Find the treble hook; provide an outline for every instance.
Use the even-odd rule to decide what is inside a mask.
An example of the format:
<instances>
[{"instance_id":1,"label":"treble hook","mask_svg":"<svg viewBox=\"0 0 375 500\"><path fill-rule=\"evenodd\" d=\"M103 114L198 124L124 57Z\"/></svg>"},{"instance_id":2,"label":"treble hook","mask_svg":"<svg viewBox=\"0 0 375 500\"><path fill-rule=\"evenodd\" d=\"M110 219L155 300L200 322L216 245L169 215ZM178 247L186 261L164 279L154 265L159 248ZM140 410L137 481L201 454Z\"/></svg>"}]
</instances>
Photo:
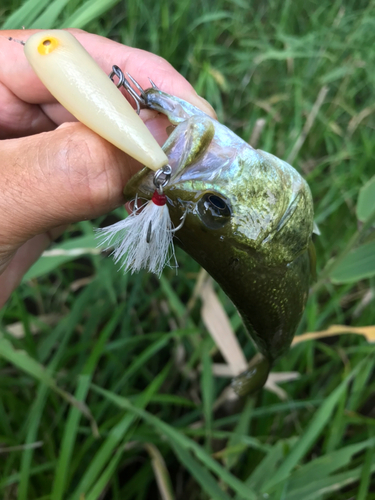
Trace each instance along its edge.
<instances>
[{"instance_id":1,"label":"treble hook","mask_svg":"<svg viewBox=\"0 0 375 500\"><path fill-rule=\"evenodd\" d=\"M177 227L170 230L170 232L174 234L177 231L183 227L188 211L188 209L186 209L183 215L180 220L181 220L181 222ZM149 243L150 243L152 236L152 221L150 221L149 224L146 237L146 242Z\"/></svg>"},{"instance_id":2,"label":"treble hook","mask_svg":"<svg viewBox=\"0 0 375 500\"><path fill-rule=\"evenodd\" d=\"M147 97L144 90L143 89L133 77L128 73L126 73L127 76L138 90L139 90L140 94L139 96L130 85L128 81L125 78L125 83L124 85L127 90L132 93L132 94L138 101L141 105L146 106L147 104Z\"/></svg>"},{"instance_id":3,"label":"treble hook","mask_svg":"<svg viewBox=\"0 0 375 500\"><path fill-rule=\"evenodd\" d=\"M150 221L149 224L146 237L146 242L149 243L150 243L152 234L152 221Z\"/></svg>"},{"instance_id":4,"label":"treble hook","mask_svg":"<svg viewBox=\"0 0 375 500\"><path fill-rule=\"evenodd\" d=\"M120 88L124 83L125 78L123 73L120 68L116 65L114 65L113 64L111 74L110 72L109 77L113 83L114 81L113 77L116 76L118 77L119 81L116 86L118 87L116 88Z\"/></svg>"},{"instance_id":5,"label":"treble hook","mask_svg":"<svg viewBox=\"0 0 375 500\"><path fill-rule=\"evenodd\" d=\"M133 206L133 211L136 211L134 212L138 211L139 207L138 206L138 193L136 193L136 194Z\"/></svg>"},{"instance_id":6,"label":"treble hook","mask_svg":"<svg viewBox=\"0 0 375 500\"><path fill-rule=\"evenodd\" d=\"M149 80L152 87L157 90L160 90L156 85L151 79L151 78L148 77Z\"/></svg>"},{"instance_id":7,"label":"treble hook","mask_svg":"<svg viewBox=\"0 0 375 500\"><path fill-rule=\"evenodd\" d=\"M181 222L177 227L172 229L171 232L174 233L183 227L188 211L188 209L187 207L183 215L180 220L181 220Z\"/></svg>"},{"instance_id":8,"label":"treble hook","mask_svg":"<svg viewBox=\"0 0 375 500\"><path fill-rule=\"evenodd\" d=\"M146 95L144 91L136 81L128 74L127 74L137 88L141 93L141 97L136 93L122 71L117 65L113 65L111 73L109 74L109 78L114 81L113 77L117 76L119 80L116 86L120 88L122 85L131 96L135 102L137 109L137 114L140 115L141 105L146 106Z\"/></svg>"},{"instance_id":9,"label":"treble hook","mask_svg":"<svg viewBox=\"0 0 375 500\"><path fill-rule=\"evenodd\" d=\"M116 65L112 65L112 71L108 77L113 81L113 77L117 76L119 80L117 84L117 88L123 86L126 90L131 96L135 102L137 109L137 114L140 114L141 107L147 107L147 94L137 81L128 73L125 74L130 80L127 79L121 69ZM153 89L159 90L155 83L149 78L150 83ZM134 89L131 84L132 83L140 93L138 94Z\"/></svg>"}]
</instances>

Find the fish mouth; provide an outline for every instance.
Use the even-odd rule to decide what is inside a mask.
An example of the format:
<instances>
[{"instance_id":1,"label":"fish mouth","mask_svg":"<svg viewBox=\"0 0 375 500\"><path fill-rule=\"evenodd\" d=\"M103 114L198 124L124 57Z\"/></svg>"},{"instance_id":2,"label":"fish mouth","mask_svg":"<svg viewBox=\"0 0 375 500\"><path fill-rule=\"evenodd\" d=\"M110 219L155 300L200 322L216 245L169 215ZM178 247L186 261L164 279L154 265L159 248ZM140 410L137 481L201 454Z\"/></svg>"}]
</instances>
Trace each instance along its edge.
<instances>
[{"instance_id":1,"label":"fish mouth","mask_svg":"<svg viewBox=\"0 0 375 500\"><path fill-rule=\"evenodd\" d=\"M215 179L210 170L199 164L190 165L182 169L180 164L172 158L169 164L171 171L170 177L166 184L162 189L163 193L167 196L168 204L174 207L181 205L191 211L198 208L198 204L209 203L220 212L226 213L229 202L226 198L215 185ZM127 202L132 201L137 197L150 200L157 186L155 179L156 173L145 167L131 178L126 185L124 189L124 195ZM158 179L162 182L165 178L162 173Z\"/></svg>"},{"instance_id":2,"label":"fish mouth","mask_svg":"<svg viewBox=\"0 0 375 500\"><path fill-rule=\"evenodd\" d=\"M201 193L208 189L214 190L215 185L218 191L224 191L226 186L243 173L243 165L246 160L247 151L245 147L241 145L236 147L228 145L218 144L213 140L208 147L202 151L191 152L191 144L187 145L183 133L176 138L172 147L168 147L166 143L163 147L168 156L170 166L172 170L170 180L164 190L165 194L175 200L175 191L178 187L185 192ZM155 173L148 168L144 168L130 180L123 191L127 199L135 197L136 192L150 199L155 188L153 181Z\"/></svg>"}]
</instances>

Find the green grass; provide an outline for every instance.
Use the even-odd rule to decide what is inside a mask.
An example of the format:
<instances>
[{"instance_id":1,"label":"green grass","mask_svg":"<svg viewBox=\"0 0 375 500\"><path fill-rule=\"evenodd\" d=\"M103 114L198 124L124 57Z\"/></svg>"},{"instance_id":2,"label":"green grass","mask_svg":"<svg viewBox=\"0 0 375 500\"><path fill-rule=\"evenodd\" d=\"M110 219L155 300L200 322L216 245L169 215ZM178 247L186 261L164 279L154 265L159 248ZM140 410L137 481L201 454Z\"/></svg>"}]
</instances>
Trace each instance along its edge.
<instances>
[{"instance_id":1,"label":"green grass","mask_svg":"<svg viewBox=\"0 0 375 500\"><path fill-rule=\"evenodd\" d=\"M230 380L213 377L211 367L219 359L201 319L198 302L187 318L187 308L200 267L178 249L179 275L166 269L162 282L144 273L132 276L119 274L111 259L87 253L74 260L45 258L34 268L0 313L0 497L9 500L101 500L180 499L361 500L375 499L374 348L361 336L349 335L299 344L278 362L275 371L299 371L301 378L283 385L289 397L283 402L267 390L239 404L214 405ZM374 175L375 141L375 1L316 2L220 0L214 2L142 1L138 2L57 0L51 2L3 0L0 12L2 27L79 27L158 54L170 61L218 111L219 119L248 141L259 118L266 122L256 146L291 161L311 185L320 235L316 240L319 279L314 285L299 332L327 329L331 324L375 325L373 261L371 257L359 280L352 277L356 254L373 248L373 198L367 185L356 210L360 190ZM92 247L92 227L101 221L79 223L69 229L60 244L66 249ZM234 307L221 291L217 290L248 357L253 353ZM20 321L25 335L16 339L8 326Z\"/></svg>"}]
</instances>

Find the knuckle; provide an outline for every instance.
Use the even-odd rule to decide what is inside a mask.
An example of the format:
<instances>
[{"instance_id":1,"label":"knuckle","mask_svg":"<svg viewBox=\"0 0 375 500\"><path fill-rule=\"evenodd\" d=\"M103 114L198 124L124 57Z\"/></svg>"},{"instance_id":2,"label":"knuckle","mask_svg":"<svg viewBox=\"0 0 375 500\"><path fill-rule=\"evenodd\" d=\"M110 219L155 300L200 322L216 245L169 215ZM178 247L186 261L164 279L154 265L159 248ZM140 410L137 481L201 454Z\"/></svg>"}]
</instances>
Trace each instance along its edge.
<instances>
[{"instance_id":1,"label":"knuckle","mask_svg":"<svg viewBox=\"0 0 375 500\"><path fill-rule=\"evenodd\" d=\"M79 123L72 123L68 129L60 151L61 159L57 167L66 179L66 185L71 196L76 199L78 204L84 204L92 210L108 203L110 199L122 185L119 178L119 168L117 168L116 153L113 146L103 139Z\"/></svg>"}]
</instances>

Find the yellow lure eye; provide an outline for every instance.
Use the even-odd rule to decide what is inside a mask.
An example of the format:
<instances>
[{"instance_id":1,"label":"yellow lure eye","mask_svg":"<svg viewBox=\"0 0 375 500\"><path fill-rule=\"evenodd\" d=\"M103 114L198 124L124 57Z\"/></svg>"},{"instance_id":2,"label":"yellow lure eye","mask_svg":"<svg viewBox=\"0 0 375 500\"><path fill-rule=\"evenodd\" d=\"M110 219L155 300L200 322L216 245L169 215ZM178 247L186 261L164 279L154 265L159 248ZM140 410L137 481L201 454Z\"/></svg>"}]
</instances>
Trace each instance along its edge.
<instances>
[{"instance_id":1,"label":"yellow lure eye","mask_svg":"<svg viewBox=\"0 0 375 500\"><path fill-rule=\"evenodd\" d=\"M42 55L47 55L56 49L60 44L57 38L48 36L39 43L38 48L38 52Z\"/></svg>"}]
</instances>

